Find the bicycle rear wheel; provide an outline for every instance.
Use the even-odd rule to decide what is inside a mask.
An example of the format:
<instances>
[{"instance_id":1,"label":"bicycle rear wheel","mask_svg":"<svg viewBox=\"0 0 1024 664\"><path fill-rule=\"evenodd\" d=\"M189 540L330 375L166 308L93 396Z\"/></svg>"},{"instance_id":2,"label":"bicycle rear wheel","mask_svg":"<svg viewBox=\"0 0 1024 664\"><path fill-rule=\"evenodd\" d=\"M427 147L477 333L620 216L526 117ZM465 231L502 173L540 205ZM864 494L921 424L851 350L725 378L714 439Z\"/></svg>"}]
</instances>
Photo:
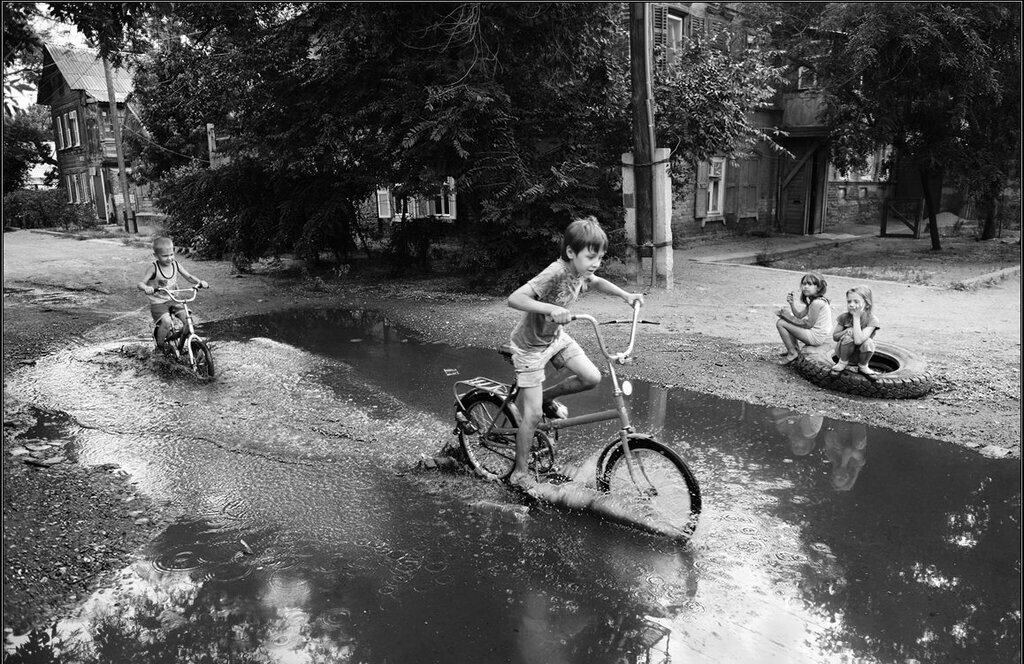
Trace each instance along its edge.
<instances>
[{"instance_id":1,"label":"bicycle rear wheel","mask_svg":"<svg viewBox=\"0 0 1024 664\"><path fill-rule=\"evenodd\" d=\"M190 345L192 357L192 368L198 378L202 380L211 380L214 376L214 365L210 351L206 343L199 339L195 338L190 340Z\"/></svg>"},{"instance_id":2,"label":"bicycle rear wheel","mask_svg":"<svg viewBox=\"0 0 1024 664\"><path fill-rule=\"evenodd\" d=\"M516 442L514 431L507 433L495 432L491 429L515 429L519 426L515 414L506 404L503 408L503 399L495 394L483 391L475 391L461 398L463 409L470 427L459 427L459 440L470 464L477 474L487 479L503 480L512 473L515 461Z\"/></svg>"},{"instance_id":3,"label":"bicycle rear wheel","mask_svg":"<svg viewBox=\"0 0 1024 664\"><path fill-rule=\"evenodd\" d=\"M679 455L669 447L651 438L639 437L628 440L634 463L635 481L631 477L622 445L616 444L611 450L597 480L598 488L615 496L629 506L636 506L646 515L670 524L689 536L696 527L701 508L700 489L693 473Z\"/></svg>"}]
</instances>

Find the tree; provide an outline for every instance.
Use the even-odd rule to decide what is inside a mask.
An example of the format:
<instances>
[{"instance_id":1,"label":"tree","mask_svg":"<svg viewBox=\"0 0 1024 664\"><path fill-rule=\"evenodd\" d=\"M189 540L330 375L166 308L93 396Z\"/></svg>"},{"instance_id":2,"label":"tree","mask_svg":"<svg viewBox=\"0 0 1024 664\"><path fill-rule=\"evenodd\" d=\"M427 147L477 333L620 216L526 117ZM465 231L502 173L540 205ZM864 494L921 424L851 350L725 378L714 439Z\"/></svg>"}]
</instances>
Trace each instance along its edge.
<instances>
[{"instance_id":1,"label":"tree","mask_svg":"<svg viewBox=\"0 0 1024 664\"><path fill-rule=\"evenodd\" d=\"M4 115L3 146L3 193L7 194L24 186L33 167L39 164L49 164L56 167L57 163L52 154L50 120L48 112L40 106L34 105L27 111L19 112L12 116Z\"/></svg>"},{"instance_id":2,"label":"tree","mask_svg":"<svg viewBox=\"0 0 1024 664\"><path fill-rule=\"evenodd\" d=\"M770 2L775 20L775 36L815 70L828 107L824 119L829 128L832 163L842 170L863 168L866 156L883 146L895 146L897 153L917 163L924 187L933 250L941 250L936 219L937 201L932 200L930 180L947 173L969 188L972 195L985 201L989 210L1010 176L1019 173L1020 133L1020 6L1007 3L841 3L784 5ZM983 237L991 237L993 223L988 219Z\"/></svg>"},{"instance_id":3,"label":"tree","mask_svg":"<svg viewBox=\"0 0 1024 664\"><path fill-rule=\"evenodd\" d=\"M459 203L458 216L466 244L463 271L485 273L506 270L517 280L546 260L571 214L594 213L613 230L621 224L619 155L630 147L628 36L624 5L608 3L313 3L309 4L201 3L151 4L146 16L133 5L130 14L104 3L63 3L58 11L111 51L142 41L138 33L159 44L137 60L135 93L152 139L138 144L156 177L162 176L165 203L180 206L184 232L200 235L206 219L227 251L264 252L304 248L312 257L333 237L335 253L344 253L360 230L355 208L380 186L402 183L405 193L433 193L446 177L454 177ZM679 160L722 148L750 133L744 114L768 88L763 69L736 67L724 57L698 62L709 50L696 50L689 62L712 80L704 94L681 79L666 82L666 139L677 145ZM231 166L200 173L205 157L205 124L232 135ZM208 194L201 216L184 220L199 191ZM718 114L725 118L722 129L711 130ZM698 125L687 124L687 115L702 117Z\"/></svg>"}]
</instances>

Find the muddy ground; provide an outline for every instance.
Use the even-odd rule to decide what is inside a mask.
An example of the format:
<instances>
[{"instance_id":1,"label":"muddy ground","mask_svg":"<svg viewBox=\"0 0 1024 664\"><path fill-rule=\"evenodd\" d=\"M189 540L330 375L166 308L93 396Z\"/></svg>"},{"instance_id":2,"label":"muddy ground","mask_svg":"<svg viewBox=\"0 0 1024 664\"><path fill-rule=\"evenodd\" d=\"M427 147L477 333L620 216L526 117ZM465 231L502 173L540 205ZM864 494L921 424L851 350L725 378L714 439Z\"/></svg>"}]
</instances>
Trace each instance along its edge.
<instances>
[{"instance_id":1,"label":"muddy ground","mask_svg":"<svg viewBox=\"0 0 1024 664\"><path fill-rule=\"evenodd\" d=\"M884 280L912 274L909 258L902 267L893 244L836 247L834 276L829 265L813 264L828 275L833 303L841 302L844 289L866 282L874 289L884 339L910 347L926 357L937 378L934 392L920 399L893 401L860 398L822 390L776 362L779 345L772 312L799 283L800 271L813 265L778 259L770 266L700 263L685 251L676 251L675 289L649 291L644 316L661 324L643 327L637 362L626 375L730 398L855 421L958 444L990 456L1020 459L1020 271L990 282L965 287ZM30 370L33 360L66 345L123 339L127 343L148 344L149 317L145 299L133 288L151 258L147 237L82 240L25 231L4 233L4 627L19 633L66 611L106 574L125 565L134 549L154 535L173 514L135 494L128 478L113 468L84 468L64 462L45 468L27 464L10 450L26 443L24 432L40 414L7 394L6 379L11 371ZM504 340L517 317L501 297L463 293L453 278L411 279L381 283L365 281L356 276L318 278L292 270L239 274L229 262L183 259L188 270L213 284L196 305L199 322L298 307L363 307L384 310L393 321L417 331L425 338L460 345L495 346ZM947 265L958 269L956 282L1020 263L1019 233L1003 241L947 240ZM590 294L577 308L605 319L626 314L620 302ZM582 332L575 336L592 352L591 340ZM866 269L852 275L841 270L853 265ZM60 445L42 455L60 455Z\"/></svg>"}]
</instances>

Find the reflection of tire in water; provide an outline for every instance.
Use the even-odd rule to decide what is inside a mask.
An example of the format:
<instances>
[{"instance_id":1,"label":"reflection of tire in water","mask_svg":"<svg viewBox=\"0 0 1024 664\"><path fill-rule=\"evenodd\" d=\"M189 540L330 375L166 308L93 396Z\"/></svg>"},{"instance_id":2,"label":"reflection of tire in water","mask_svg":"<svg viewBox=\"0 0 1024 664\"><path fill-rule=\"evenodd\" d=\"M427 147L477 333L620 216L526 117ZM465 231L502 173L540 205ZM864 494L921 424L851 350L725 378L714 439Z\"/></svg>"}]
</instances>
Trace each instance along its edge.
<instances>
[{"instance_id":1,"label":"reflection of tire in water","mask_svg":"<svg viewBox=\"0 0 1024 664\"><path fill-rule=\"evenodd\" d=\"M896 399L917 398L931 391L934 379L924 360L908 349L882 341L876 341L876 350L868 366L881 374L874 381L857 372L844 371L835 376L830 372L837 359L833 344L825 344L815 347L805 347L799 357L792 363L797 372L812 383L827 389L868 397Z\"/></svg>"},{"instance_id":2,"label":"reflection of tire in water","mask_svg":"<svg viewBox=\"0 0 1024 664\"><path fill-rule=\"evenodd\" d=\"M700 490L695 477L683 460L670 448L650 438L638 437L630 439L629 446L637 466L637 484L632 480L622 445L615 446L608 455L598 479L598 488L615 496L628 504L642 504L644 510L659 519L681 529L686 535L690 535L696 527L701 508Z\"/></svg>"}]
</instances>

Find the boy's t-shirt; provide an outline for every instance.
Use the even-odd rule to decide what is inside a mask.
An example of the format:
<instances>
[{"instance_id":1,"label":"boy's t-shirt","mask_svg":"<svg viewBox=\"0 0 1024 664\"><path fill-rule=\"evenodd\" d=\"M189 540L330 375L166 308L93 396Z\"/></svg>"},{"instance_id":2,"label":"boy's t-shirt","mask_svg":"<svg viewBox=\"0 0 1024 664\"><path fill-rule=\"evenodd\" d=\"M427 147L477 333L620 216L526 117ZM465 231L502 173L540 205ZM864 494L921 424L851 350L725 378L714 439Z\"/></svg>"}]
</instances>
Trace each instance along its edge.
<instances>
[{"instance_id":1,"label":"boy's t-shirt","mask_svg":"<svg viewBox=\"0 0 1024 664\"><path fill-rule=\"evenodd\" d=\"M587 280L574 272L569 262L563 259L557 259L537 275L527 282L533 290L537 301L566 308L577 300L581 292L587 289ZM511 340L514 345L523 350L533 350L545 348L551 344L560 330L561 325L547 319L545 315L524 311L524 315L511 334Z\"/></svg>"}]
</instances>

